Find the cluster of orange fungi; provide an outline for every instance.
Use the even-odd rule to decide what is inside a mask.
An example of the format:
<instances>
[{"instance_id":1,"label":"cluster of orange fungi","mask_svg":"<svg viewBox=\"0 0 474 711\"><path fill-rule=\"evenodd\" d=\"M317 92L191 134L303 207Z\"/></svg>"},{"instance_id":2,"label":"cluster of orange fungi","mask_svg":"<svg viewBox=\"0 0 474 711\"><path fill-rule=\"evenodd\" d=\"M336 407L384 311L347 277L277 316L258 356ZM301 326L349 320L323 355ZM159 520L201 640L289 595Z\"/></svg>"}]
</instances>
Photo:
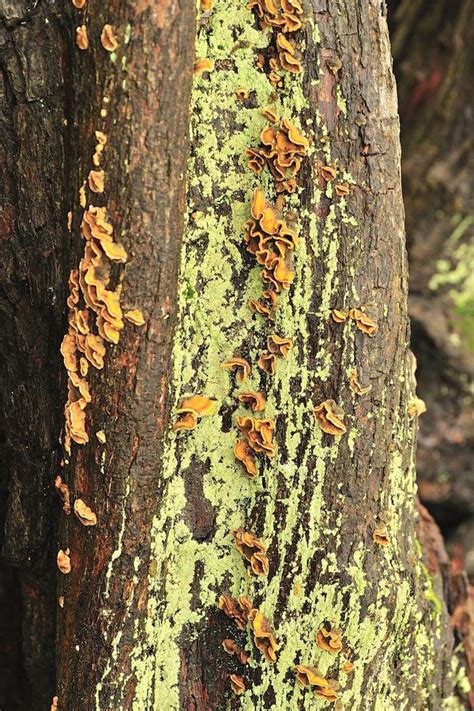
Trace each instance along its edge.
<instances>
[{"instance_id":1,"label":"cluster of orange fungi","mask_svg":"<svg viewBox=\"0 0 474 711\"><path fill-rule=\"evenodd\" d=\"M280 72L285 71L295 74L301 73L301 54L294 42L286 36L302 28L303 8L299 0L250 0L247 7L252 10L258 18L261 29L272 28L275 40L274 54L269 60L269 70L268 79L276 88L284 84Z\"/></svg>"},{"instance_id":2,"label":"cluster of orange fungi","mask_svg":"<svg viewBox=\"0 0 474 711\"><path fill-rule=\"evenodd\" d=\"M255 537L253 533L245 531L241 528L232 531L236 548L246 561L250 562L250 568L255 575L267 575L269 568L268 559L266 555L266 546L259 539Z\"/></svg>"},{"instance_id":3,"label":"cluster of orange fungi","mask_svg":"<svg viewBox=\"0 0 474 711\"><path fill-rule=\"evenodd\" d=\"M267 619L260 610L254 607L252 603L248 598L241 596L237 599L227 596L221 596L218 604L219 608L229 617L233 619L239 629L245 630L248 624L253 633L254 643L264 656L267 661L271 663L276 662L276 652L278 648L276 639Z\"/></svg>"}]
</instances>

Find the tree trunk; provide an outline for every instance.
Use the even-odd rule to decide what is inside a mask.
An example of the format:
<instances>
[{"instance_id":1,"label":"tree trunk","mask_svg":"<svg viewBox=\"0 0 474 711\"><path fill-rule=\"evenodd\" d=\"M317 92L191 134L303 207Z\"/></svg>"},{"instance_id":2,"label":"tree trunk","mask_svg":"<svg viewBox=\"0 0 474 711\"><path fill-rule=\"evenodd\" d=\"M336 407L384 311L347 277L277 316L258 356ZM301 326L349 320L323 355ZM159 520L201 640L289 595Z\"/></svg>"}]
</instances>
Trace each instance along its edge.
<instances>
[{"instance_id":1,"label":"tree trunk","mask_svg":"<svg viewBox=\"0 0 474 711\"><path fill-rule=\"evenodd\" d=\"M17 420L19 432L38 438L49 421L46 449L57 468L41 466L41 477L59 473L74 502L89 506L82 517L61 513L57 546L70 557L71 572L58 575L57 708L61 711L133 709L145 711L314 708L315 696L295 680L294 665L314 666L332 688L337 708L367 709L465 709L465 674L453 654L440 569L427 565L416 532L421 523L414 507L415 398L406 301L408 291L401 191L397 105L384 7L374 0L305 3L303 29L287 35L301 53L301 73L275 68L277 28L262 29L246 4L218 2L194 16L193 3L106 1L100 7L67 8L61 42L66 81L67 152L42 136L31 164L42 168L47 144L59 177L49 218L57 227L57 249L66 251L72 269L86 270L80 260L93 239L81 221L102 205L128 256L105 270L106 239L101 232L100 275L110 292L120 286L121 310L142 310L145 325L120 325L118 345L108 344L104 368L88 370L91 403L68 392L86 415L86 436L74 430L71 456L63 427L64 454L54 457L65 396L58 396L58 331L51 357L39 361L40 376L53 378L31 399L42 421ZM284 221L300 235L293 261L294 282L279 295L274 323L247 308L262 292L262 271L242 239L257 187L283 210ZM268 107L306 136L296 190L285 196L266 167L258 174L249 170L244 150L258 147ZM256 418L275 420L276 456L258 455L258 474L250 479L232 451L239 432L235 419L253 414L237 397L243 390L263 392L268 404ZM233 543L232 531L243 527L267 543L269 574L251 576ZM215 412L197 419L194 429L173 431L181 402L194 394L216 400ZM256 364L272 333L291 339L293 346L272 377ZM335 436L321 430L312 410L327 400L341 405L347 432ZM268 618L278 645L274 665L253 644L257 608ZM252 600L250 622L243 631L217 607L223 594ZM220 364L233 356L247 359L253 370L244 385ZM343 650L333 655L315 643L320 628L336 630ZM222 641L229 638L252 653L246 666L223 650ZM84 308L83 296L92 298L83 281L77 306L69 293L69 335L73 308ZM28 289L29 271L21 290L29 315L38 304ZM54 275L64 293L67 279L62 251ZM242 676L247 690L239 699L232 691L230 675ZM85 24L89 48L74 46L75 28ZM8 453L17 451L12 425L5 425ZM91 305L88 314L94 334L104 328ZM94 181L89 170L105 170L105 192ZM52 279L35 251L35 265L48 285ZM20 520L10 493L8 520ZM339 417L322 427L343 432ZM31 362L31 353L22 345L13 351ZM55 519L47 509L38 514L43 524ZM330 315L333 309L352 311L349 317ZM352 370L371 391L361 392ZM67 230L67 211L72 211L71 236ZM20 364L11 382L20 382ZM31 380L43 384L35 369ZM14 319L12 333L22 332Z\"/></svg>"}]
</instances>

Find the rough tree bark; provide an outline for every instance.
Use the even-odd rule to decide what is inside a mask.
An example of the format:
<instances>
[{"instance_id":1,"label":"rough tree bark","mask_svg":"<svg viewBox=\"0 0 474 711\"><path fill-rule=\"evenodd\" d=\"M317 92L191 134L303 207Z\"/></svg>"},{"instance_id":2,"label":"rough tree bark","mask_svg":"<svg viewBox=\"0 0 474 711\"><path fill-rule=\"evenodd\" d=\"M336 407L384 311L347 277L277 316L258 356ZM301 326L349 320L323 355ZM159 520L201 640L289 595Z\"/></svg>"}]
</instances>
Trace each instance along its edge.
<instances>
[{"instance_id":1,"label":"rough tree bark","mask_svg":"<svg viewBox=\"0 0 474 711\"><path fill-rule=\"evenodd\" d=\"M282 86L272 86L267 75L274 35L261 29L245 3L216 1L210 10L198 12L196 43L193 4L152 0L137 3L109 1L61 13L61 56L67 67L67 160L59 158L49 222L57 226L58 291L65 299L67 267L77 268L83 249L79 189L92 167L96 129L108 135L101 160L107 184L104 194L86 193L87 204L104 205L129 257L125 266L113 267L110 286L122 285L122 309L141 308L147 324L141 329L126 325L117 346L108 347L105 368L88 376L93 399L86 411L89 443L74 446L60 471L56 444L64 398L59 395L57 318L67 328L61 307L42 316L46 324L56 323L53 354L40 361L46 378L49 362L54 385L45 384L48 428L47 452L57 467L41 467L41 477L60 473L75 498L83 499L97 515L97 526L82 526L77 517L61 515L57 547L70 550L72 570L58 581L57 688L58 710L113 709L305 709L324 704L295 681L294 664L311 665L339 684L339 708L376 709L465 709L465 677L453 654L440 573L426 565L416 531L414 452L416 425L409 413L414 394L406 302L407 286L397 109L384 7L373 0L304 3L305 28L293 35L302 53L302 73L282 73ZM280 299L274 325L248 310L247 301L260 296L260 272L241 237L257 186L275 201L274 181L267 170L256 176L247 166L245 148L258 146L267 106L298 126L311 142L298 177L299 189L285 199L284 213L301 237L294 259L295 282ZM265 416L276 419L277 457L259 463L258 477L248 480L233 455L236 416L247 412L236 396L242 389L266 392ZM220 594L248 595L270 620L280 647L273 666L217 607ZM242 526L268 542L269 576L249 577L229 531ZM172 433L169 419L184 396L201 393L218 401L217 413L201 419L194 430ZM311 409L328 398L343 406L348 433L335 438L319 430ZM293 348L270 378L255 363L272 331L293 340ZM331 319L331 310L364 306L379 325L375 338ZM334 656L316 646L315 634L324 622L341 629L345 654ZM241 388L220 363L237 354L253 363L251 378ZM234 638L253 655L244 668L220 646L224 638ZM349 194L341 197L322 176L322 166L335 167L338 181L349 185ZM30 267L19 290L31 319L40 299L30 295ZM45 146L60 155L55 132L36 147L32 165L43 166ZM240 699L231 693L228 674L243 674L248 691ZM111 23L119 45L110 53L99 39L105 23ZM213 71L196 74L190 96L194 56L213 60ZM372 391L357 396L348 384L353 367ZM83 51L74 46L75 27L86 25L90 47ZM386 523L390 543L380 547L373 539L374 529ZM16 451L13 427L7 423L4 434L9 453ZM20 515L10 495L8 516L16 522ZM21 171L11 177L12 190L24 176ZM14 347L15 354L31 358L27 348ZM96 442L95 432L105 430L106 443ZM71 236L67 230L67 210L73 213ZM12 332L17 338L21 325L13 319ZM24 438L28 423L16 422ZM41 298L53 277L46 275ZM21 132L18 143L32 136Z\"/></svg>"}]
</instances>

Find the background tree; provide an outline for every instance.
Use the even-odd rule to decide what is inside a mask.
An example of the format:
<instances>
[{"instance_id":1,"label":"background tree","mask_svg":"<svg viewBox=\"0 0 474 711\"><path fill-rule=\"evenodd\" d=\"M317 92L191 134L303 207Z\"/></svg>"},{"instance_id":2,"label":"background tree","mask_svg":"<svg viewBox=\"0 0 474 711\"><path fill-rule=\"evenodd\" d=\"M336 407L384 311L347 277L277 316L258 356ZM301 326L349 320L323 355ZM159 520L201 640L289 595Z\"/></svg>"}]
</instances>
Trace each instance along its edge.
<instances>
[{"instance_id":1,"label":"background tree","mask_svg":"<svg viewBox=\"0 0 474 711\"><path fill-rule=\"evenodd\" d=\"M408 353L407 280L399 167L398 117L384 10L373 1L304 4L302 29L282 32L281 17L264 31L245 4L203 3L194 20L192 4L107 2L98 7L77 0L72 6L10 4L4 9L2 146L6 147L1 289L6 328L2 340L2 403L7 491L4 557L9 605L23 606L22 662L29 687L4 691L12 708L46 707L56 690L59 709L313 708L315 697L295 681L294 664L315 665L346 703L359 708L466 708L466 680L448 624L438 546L431 545L429 519L414 512L414 367ZM140 308L146 319L143 327L124 322L117 345L109 345L104 368L87 373L92 399L86 410L87 444L73 444L70 458L57 443L63 424L66 376L58 350L67 328L68 276L84 255L83 212L91 205L106 207L116 240L125 246L127 262L113 262L106 288L120 291L122 311ZM281 207L287 226L301 238L293 257L274 286L287 279L273 322L247 308L262 293L261 268L242 240L256 188ZM258 460L258 475L250 480L233 453L237 417L250 413L237 396L244 389L265 392L265 417L275 420L276 457ZM261 173L248 169L246 148L261 149L261 132L273 120L264 107L295 126L301 168L281 193L272 157L253 156ZM270 621L280 648L272 666L254 646L250 629L241 630L217 608L220 595L247 595ZM243 526L268 543L269 575L249 577L229 531ZM178 404L194 393L217 400L216 413L200 418L194 430L171 432ZM60 513L57 542L54 535L58 508L50 493L58 473L72 495L93 509L86 519ZM256 365L271 333L291 339L293 348L271 377ZM312 409L328 399L342 405L347 433L334 437L319 428ZM320 628L339 629L344 649L334 656L315 643ZM252 363L252 375L244 385L220 364L235 355ZM61 576L56 594L51 567L58 549L70 552L71 572ZM221 647L227 637L251 651L252 661L244 667ZM240 700L232 693L228 674L243 676L248 690ZM367 311L344 320L330 311L362 307ZM415 528L421 520L420 540L439 555L424 559ZM53 629L57 629L56 681L53 685Z\"/></svg>"}]
</instances>

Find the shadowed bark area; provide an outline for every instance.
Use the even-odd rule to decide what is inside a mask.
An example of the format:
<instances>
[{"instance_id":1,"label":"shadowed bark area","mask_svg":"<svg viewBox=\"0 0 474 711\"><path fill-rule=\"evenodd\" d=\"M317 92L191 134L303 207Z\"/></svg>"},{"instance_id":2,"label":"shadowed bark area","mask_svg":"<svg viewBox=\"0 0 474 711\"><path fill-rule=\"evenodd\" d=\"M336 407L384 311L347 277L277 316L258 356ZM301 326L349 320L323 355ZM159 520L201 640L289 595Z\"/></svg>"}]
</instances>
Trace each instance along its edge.
<instances>
[{"instance_id":1,"label":"shadowed bark area","mask_svg":"<svg viewBox=\"0 0 474 711\"><path fill-rule=\"evenodd\" d=\"M69 147L65 121L70 114L62 67L71 49L66 37L59 3L38 3L17 2L0 3L0 179L1 187L0 246L0 417L1 437L0 506L2 546L0 584L2 603L0 609L1 640L0 647L0 706L15 709L32 708L32 702L45 709L54 690L55 579L53 534L56 518L52 489L59 454L58 436L62 414L60 341L62 337L69 251L64 200L67 180L64 157Z\"/></svg>"}]
</instances>

